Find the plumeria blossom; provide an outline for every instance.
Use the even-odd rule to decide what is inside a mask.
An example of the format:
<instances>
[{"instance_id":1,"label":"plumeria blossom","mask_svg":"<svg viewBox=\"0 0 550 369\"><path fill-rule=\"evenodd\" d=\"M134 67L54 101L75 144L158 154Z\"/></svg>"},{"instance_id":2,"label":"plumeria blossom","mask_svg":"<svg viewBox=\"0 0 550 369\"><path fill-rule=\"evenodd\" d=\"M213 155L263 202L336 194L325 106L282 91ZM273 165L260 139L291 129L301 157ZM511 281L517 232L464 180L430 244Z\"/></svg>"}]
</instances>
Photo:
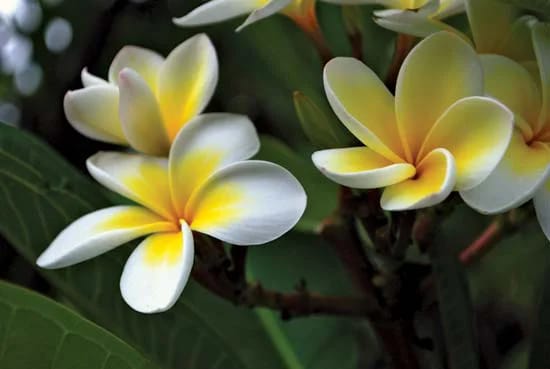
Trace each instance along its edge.
<instances>
[{"instance_id":1,"label":"plumeria blossom","mask_svg":"<svg viewBox=\"0 0 550 369\"><path fill-rule=\"evenodd\" d=\"M375 17L374 19L377 24L383 27L394 31L419 37L425 37L433 33L443 30L452 30L454 29L440 20L464 11L464 0L372 0L371 3L381 4L388 9L374 12Z\"/></svg>"},{"instance_id":2,"label":"plumeria blossom","mask_svg":"<svg viewBox=\"0 0 550 369\"><path fill-rule=\"evenodd\" d=\"M218 79L218 63L215 49L207 36L201 33L185 41L178 46L165 58L153 51L133 46L126 46L116 55L109 69L107 81L91 74L85 68L81 75L84 88L66 93L64 107L67 119L76 130L90 138L111 143L130 146L136 150L151 155L166 155L179 130L194 117L201 113L213 95Z\"/></svg>"},{"instance_id":3,"label":"plumeria blossom","mask_svg":"<svg viewBox=\"0 0 550 369\"><path fill-rule=\"evenodd\" d=\"M533 48L537 57L540 74L540 83L534 80L528 70L518 63L504 56L491 54L482 56L487 94L495 97L511 108L516 116L516 128L509 148L497 168L481 185L462 193L463 199L472 207L484 213L499 213L517 207L534 197L534 203L538 218L547 237L550 238L550 182L547 178L550 173L550 27L542 23L538 23L532 26L533 38Z\"/></svg>"},{"instance_id":4,"label":"plumeria blossom","mask_svg":"<svg viewBox=\"0 0 550 369\"><path fill-rule=\"evenodd\" d=\"M510 141L513 128L513 114L502 104L493 98L478 96L483 94L483 74L480 60L472 47L458 36L448 32L440 32L428 37L417 45L405 59L398 76L395 98L387 89L374 72L354 58L335 58L325 66L324 83L328 99L339 120L367 147L358 147L317 151L312 157L314 164L327 177L342 185L360 189L385 188L381 198L381 207L386 210L400 210L415 209L434 205L444 200L453 190L465 191L474 187L487 178L501 159Z\"/></svg>"},{"instance_id":5,"label":"plumeria blossom","mask_svg":"<svg viewBox=\"0 0 550 369\"><path fill-rule=\"evenodd\" d=\"M536 69L536 60L531 39L531 26L537 22L536 18L530 15L523 15L517 7L498 0L466 0L466 9L475 47L479 54L495 54L505 56L514 60L526 67L536 75L538 80L538 72ZM488 14L490 14L490 22L487 21Z\"/></svg>"},{"instance_id":6,"label":"plumeria blossom","mask_svg":"<svg viewBox=\"0 0 550 369\"><path fill-rule=\"evenodd\" d=\"M147 236L132 253L124 267L120 283L123 299L135 310L145 313L165 311L175 303L184 288L192 267L194 255L193 230L236 245L252 245L266 243L282 235L296 224L305 209L306 195L301 185L287 170L275 164L263 161L246 160L255 154L259 147L259 140L253 125L245 116L226 114L204 114L192 119L178 134L171 148L168 159L137 154L101 152L91 157L87 162L88 171L102 185L134 201L139 205L116 206L96 211L77 219L58 235L39 258L36 264L45 268L59 268L69 266L99 255L136 238Z\"/></svg>"},{"instance_id":7,"label":"plumeria blossom","mask_svg":"<svg viewBox=\"0 0 550 369\"><path fill-rule=\"evenodd\" d=\"M288 16L298 23L304 25L309 22L314 21L316 22L314 14L315 0L212 0L198 7L186 15L182 17L174 19L175 24L186 27L191 26L197 26L216 23L241 16L248 15L247 19L236 29L239 31L251 24L278 13Z\"/></svg>"}]
</instances>

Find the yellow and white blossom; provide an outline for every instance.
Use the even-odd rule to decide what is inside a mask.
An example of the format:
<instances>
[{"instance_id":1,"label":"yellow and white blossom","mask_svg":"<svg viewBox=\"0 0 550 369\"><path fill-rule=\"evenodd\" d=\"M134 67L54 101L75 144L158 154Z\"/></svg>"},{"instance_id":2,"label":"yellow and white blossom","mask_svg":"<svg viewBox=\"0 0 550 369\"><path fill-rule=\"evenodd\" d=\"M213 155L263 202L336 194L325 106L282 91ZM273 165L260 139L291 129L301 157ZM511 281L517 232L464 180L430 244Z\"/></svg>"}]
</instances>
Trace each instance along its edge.
<instances>
[{"instance_id":1,"label":"yellow and white blossom","mask_svg":"<svg viewBox=\"0 0 550 369\"><path fill-rule=\"evenodd\" d=\"M462 193L464 200L472 207L484 213L499 213L517 207L534 197L535 208L541 225L547 237L550 238L550 183L547 179L550 172L550 26L540 23L531 26L533 47L537 58L540 83L533 79L530 72L519 63L505 56L492 54L482 55L482 61L485 73L486 93L501 101L512 109L516 116L516 126L510 146L502 161L496 169L481 185Z\"/></svg>"},{"instance_id":2,"label":"yellow and white blossom","mask_svg":"<svg viewBox=\"0 0 550 369\"><path fill-rule=\"evenodd\" d=\"M124 268L120 283L123 298L133 309L145 313L165 311L175 303L184 288L193 264L194 246L192 231L203 233L235 245L252 245L265 243L281 236L295 225L303 213L306 203L306 195L300 183L285 169L275 164L263 161L247 160L259 150L259 140L253 124L244 116L228 114L204 114L192 119L178 134L171 148L168 159L137 154L101 152L91 157L87 162L88 171L99 182L108 188L134 201L140 205L116 206L96 211L79 218L62 231L38 259L38 265L47 268L60 268L75 264L104 253L133 239L146 236L130 256Z\"/></svg>"},{"instance_id":3,"label":"yellow and white blossom","mask_svg":"<svg viewBox=\"0 0 550 369\"><path fill-rule=\"evenodd\" d=\"M444 200L453 190L466 191L484 181L500 161L509 143L513 128L513 114L502 104L495 99L479 96L483 94L483 76L481 62L472 47L458 36L448 32L441 32L430 36L418 44L405 59L398 76L395 98L370 68L353 58L335 58L325 66L324 83L329 102L341 121L366 147L325 150L313 154L313 162L327 177L340 184L354 188L367 189L385 187L381 199L381 207L386 210L400 210L415 209L434 205Z\"/></svg>"},{"instance_id":4,"label":"yellow and white blossom","mask_svg":"<svg viewBox=\"0 0 550 369\"><path fill-rule=\"evenodd\" d=\"M411 35L419 37L425 37L433 33L444 30L453 30L453 28L445 24L440 20L464 11L465 7L464 0L373 0L369 3L381 4L388 9L374 12L375 17L374 19L377 24L387 29L397 32Z\"/></svg>"},{"instance_id":5,"label":"yellow and white blossom","mask_svg":"<svg viewBox=\"0 0 550 369\"><path fill-rule=\"evenodd\" d=\"M112 62L108 75L108 81L92 75L85 68L82 72L82 81L84 88L66 93L64 107L67 119L76 130L90 138L106 142L130 146L136 150L150 155L166 155L179 130L193 118L202 112L213 95L218 79L218 63L215 49L207 36L200 34L185 41L178 46L165 58L153 51L133 46L127 46L121 49Z\"/></svg>"},{"instance_id":6,"label":"yellow and white blossom","mask_svg":"<svg viewBox=\"0 0 550 369\"><path fill-rule=\"evenodd\" d=\"M195 9L186 15L182 17L174 19L175 24L186 27L193 26L198 26L220 22L241 16L248 15L247 19L236 29L239 31L251 24L275 14L280 13L293 19L299 23L308 22L311 17L314 10L315 0L211 0Z\"/></svg>"}]
</instances>

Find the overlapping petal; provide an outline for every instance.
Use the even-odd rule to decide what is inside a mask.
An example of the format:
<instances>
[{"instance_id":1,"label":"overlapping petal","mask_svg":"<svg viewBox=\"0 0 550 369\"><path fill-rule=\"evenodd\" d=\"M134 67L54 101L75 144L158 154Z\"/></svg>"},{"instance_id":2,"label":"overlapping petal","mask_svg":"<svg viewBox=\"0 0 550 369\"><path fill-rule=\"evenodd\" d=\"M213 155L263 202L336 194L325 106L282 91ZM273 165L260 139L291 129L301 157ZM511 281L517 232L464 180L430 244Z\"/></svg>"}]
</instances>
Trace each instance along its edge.
<instances>
[{"instance_id":1,"label":"overlapping petal","mask_svg":"<svg viewBox=\"0 0 550 369\"><path fill-rule=\"evenodd\" d=\"M387 10L374 11L374 20L379 26L393 31L418 37L426 37L434 33L445 30L456 32L456 30L438 19L435 19L424 14L420 14L415 10L407 10L387 9Z\"/></svg>"},{"instance_id":2,"label":"overlapping petal","mask_svg":"<svg viewBox=\"0 0 550 369\"><path fill-rule=\"evenodd\" d=\"M500 163L487 179L478 186L460 193L465 202L473 208L483 213L496 213L503 212L518 206L529 200L540 186L549 171L550 161L550 150L547 145L536 141L530 145L526 144L521 133L516 130L513 135L509 147Z\"/></svg>"},{"instance_id":3,"label":"overlapping petal","mask_svg":"<svg viewBox=\"0 0 550 369\"><path fill-rule=\"evenodd\" d=\"M223 21L243 15L248 14L266 4L269 0L212 0L196 8L185 16L173 19L174 23L181 26L197 26L215 23Z\"/></svg>"},{"instance_id":4,"label":"overlapping petal","mask_svg":"<svg viewBox=\"0 0 550 369\"><path fill-rule=\"evenodd\" d=\"M103 79L88 72L87 68L83 68L81 72L81 80L84 87L88 87L96 85L106 85L109 83Z\"/></svg>"},{"instance_id":5,"label":"overlapping petal","mask_svg":"<svg viewBox=\"0 0 550 369\"><path fill-rule=\"evenodd\" d=\"M381 206L384 210L393 211L399 211L417 209L435 205L445 200L452 191L455 185L456 173L456 168L453 156L449 151L441 148L432 151L417 165L415 177L385 188L381 198Z\"/></svg>"},{"instance_id":6,"label":"overlapping petal","mask_svg":"<svg viewBox=\"0 0 550 369\"><path fill-rule=\"evenodd\" d=\"M419 155L420 158L439 147L447 149L452 155L455 161L456 169L456 190L466 190L476 186L486 179L499 163L505 153L510 141L514 127L514 117L512 112L504 105L493 99L485 97L466 97L451 105L436 123L426 138Z\"/></svg>"},{"instance_id":7,"label":"overlapping petal","mask_svg":"<svg viewBox=\"0 0 550 369\"><path fill-rule=\"evenodd\" d=\"M124 136L118 114L118 107L119 97L117 88L109 85L96 85L86 88L67 92L64 99L64 110L68 121L78 132L90 138L106 142L118 144L126 144L126 139Z\"/></svg>"},{"instance_id":8,"label":"overlapping petal","mask_svg":"<svg viewBox=\"0 0 550 369\"><path fill-rule=\"evenodd\" d=\"M324 70L324 86L329 102L337 116L352 133L367 146L389 160L396 162L402 161L404 157L404 151L399 137L394 108L394 98L373 71L358 60L351 58L338 57L327 63Z\"/></svg>"},{"instance_id":9,"label":"overlapping petal","mask_svg":"<svg viewBox=\"0 0 550 369\"><path fill-rule=\"evenodd\" d=\"M516 62L504 56L496 55L481 55L484 74L484 81L486 94L499 100L528 123L530 124L531 132L537 130L537 122L541 104L540 93L536 83L526 69ZM524 136L529 137L528 132L523 131Z\"/></svg>"},{"instance_id":10,"label":"overlapping petal","mask_svg":"<svg viewBox=\"0 0 550 369\"><path fill-rule=\"evenodd\" d=\"M458 36L448 32L441 32L430 36L422 41L412 50L405 60L400 70L397 81L395 103L398 126L403 139L409 160L415 159L424 139L435 123L448 107L461 98L483 94L483 75L480 61L472 47Z\"/></svg>"},{"instance_id":11,"label":"overlapping petal","mask_svg":"<svg viewBox=\"0 0 550 369\"><path fill-rule=\"evenodd\" d=\"M90 213L76 220L59 234L37 260L39 266L45 268L59 268L72 265L99 255L136 238L155 232L162 232L174 230L174 225L156 214L137 206L115 206Z\"/></svg>"},{"instance_id":12,"label":"overlapping petal","mask_svg":"<svg viewBox=\"0 0 550 369\"><path fill-rule=\"evenodd\" d=\"M123 130L128 141L133 148L141 152L152 155L164 155L168 153L170 147L170 143L155 96L145 81L138 73L131 69L127 68L121 71L119 77L119 92L120 90L119 106L120 118Z\"/></svg>"},{"instance_id":13,"label":"overlapping petal","mask_svg":"<svg viewBox=\"0 0 550 369\"><path fill-rule=\"evenodd\" d=\"M237 32L243 29L247 26L277 13L282 10L290 4L293 0L270 0L260 8L254 10L247 18L244 23L237 28Z\"/></svg>"},{"instance_id":14,"label":"overlapping petal","mask_svg":"<svg viewBox=\"0 0 550 369\"><path fill-rule=\"evenodd\" d=\"M542 107L539 119L539 126L550 125L550 47L550 25L540 22L538 22L532 26L532 33L534 50L537 58L541 81L542 95Z\"/></svg>"},{"instance_id":15,"label":"overlapping petal","mask_svg":"<svg viewBox=\"0 0 550 369\"><path fill-rule=\"evenodd\" d=\"M173 50L162 65L159 73L158 96L161 111L169 138L173 140L182 126L205 108L212 96L218 80L218 62L216 52L209 38L203 34L199 34L185 41Z\"/></svg>"},{"instance_id":16,"label":"overlapping petal","mask_svg":"<svg viewBox=\"0 0 550 369\"><path fill-rule=\"evenodd\" d=\"M238 245L252 245L265 243L277 238L292 228L297 222L305 210L306 202L305 191L295 177L282 167L272 163L260 161L243 161L228 165L215 173L198 191L194 193L187 206L185 217L189 222L192 230L201 232L230 243Z\"/></svg>"},{"instance_id":17,"label":"overlapping petal","mask_svg":"<svg viewBox=\"0 0 550 369\"><path fill-rule=\"evenodd\" d=\"M217 170L231 163L251 158L259 150L260 144L254 125L246 116L223 113L212 113L198 116L190 121L179 133L171 148L169 162L172 197L178 213L183 214L188 200L194 190L198 188Z\"/></svg>"},{"instance_id":18,"label":"overlapping petal","mask_svg":"<svg viewBox=\"0 0 550 369\"><path fill-rule=\"evenodd\" d=\"M88 159L86 164L91 175L100 183L111 190L116 192L143 205L169 220L177 219L172 204L168 176L168 161L165 159L134 154L110 152L99 152Z\"/></svg>"},{"instance_id":19,"label":"overlapping petal","mask_svg":"<svg viewBox=\"0 0 550 369\"><path fill-rule=\"evenodd\" d=\"M312 159L316 167L326 176L337 183L353 188L366 189L385 187L397 183L414 176L416 172L415 167L407 163L394 163L370 149L365 147L357 147L355 148L334 149L319 151L314 153Z\"/></svg>"},{"instance_id":20,"label":"overlapping petal","mask_svg":"<svg viewBox=\"0 0 550 369\"><path fill-rule=\"evenodd\" d=\"M121 71L126 68L134 69L146 82L152 91L156 93L159 73L160 68L164 61L164 57L157 53L151 50L135 46L125 46L117 53L110 66L108 73L109 81L114 84L118 84L118 78Z\"/></svg>"},{"instance_id":21,"label":"overlapping petal","mask_svg":"<svg viewBox=\"0 0 550 369\"><path fill-rule=\"evenodd\" d=\"M540 225L546 237L550 240L550 180L546 179L544 183L536 192L534 196L534 206L537 218Z\"/></svg>"},{"instance_id":22,"label":"overlapping petal","mask_svg":"<svg viewBox=\"0 0 550 369\"><path fill-rule=\"evenodd\" d=\"M481 54L501 54L503 43L513 23L518 17L518 11L516 7L497 0L466 0L466 9L470 25L477 51Z\"/></svg>"},{"instance_id":23,"label":"overlapping petal","mask_svg":"<svg viewBox=\"0 0 550 369\"><path fill-rule=\"evenodd\" d=\"M182 222L181 227L181 232L159 233L150 236L140 243L128 259L124 268L120 283L120 287L123 298L134 310L144 313L153 313L165 311L171 308L179 297L189 277L192 268L194 255L194 243L191 231L186 223Z\"/></svg>"}]
</instances>

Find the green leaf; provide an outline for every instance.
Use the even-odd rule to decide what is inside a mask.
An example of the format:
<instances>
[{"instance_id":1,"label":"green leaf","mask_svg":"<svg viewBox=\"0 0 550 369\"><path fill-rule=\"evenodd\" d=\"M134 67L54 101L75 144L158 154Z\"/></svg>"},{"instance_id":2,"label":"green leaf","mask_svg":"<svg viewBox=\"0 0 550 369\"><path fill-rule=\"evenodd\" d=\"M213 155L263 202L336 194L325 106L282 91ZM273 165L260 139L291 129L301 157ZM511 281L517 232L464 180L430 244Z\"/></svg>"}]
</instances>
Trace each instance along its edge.
<instances>
[{"instance_id":1,"label":"green leaf","mask_svg":"<svg viewBox=\"0 0 550 369\"><path fill-rule=\"evenodd\" d=\"M303 185L308 196L308 204L304 215L296 227L300 231L315 233L323 220L336 208L337 192L337 186L321 174L313 165L309 156L305 158L295 152L278 139L268 136L261 136L261 149L256 158L273 162L281 165L290 171L300 182Z\"/></svg>"},{"instance_id":2,"label":"green leaf","mask_svg":"<svg viewBox=\"0 0 550 369\"><path fill-rule=\"evenodd\" d=\"M187 287L177 304L168 312L155 315L144 315L131 310L122 300L119 289L119 280L123 265L131 251L131 247L121 247L102 256L69 268L52 271L40 270L43 275L77 308L87 317L110 330L148 355L155 362L166 368L278 369L282 368L297 369L288 363L284 352L273 343L272 333L266 330L263 321L249 309L233 307L191 283ZM0 204L0 233L32 264L57 233L77 217L101 207L109 206L101 188L83 176L43 143L26 133L0 124ZM228 321L233 325L233 329L226 329Z\"/></svg>"},{"instance_id":3,"label":"green leaf","mask_svg":"<svg viewBox=\"0 0 550 369\"><path fill-rule=\"evenodd\" d=\"M542 14L546 15L550 15L550 0L500 0L501 2L512 4L520 8L542 13Z\"/></svg>"},{"instance_id":4,"label":"green leaf","mask_svg":"<svg viewBox=\"0 0 550 369\"><path fill-rule=\"evenodd\" d=\"M51 368L60 369L98 369L154 369L154 365L131 347L105 330L86 320L59 304L28 290L0 281L0 367L14 369L47 369Z\"/></svg>"},{"instance_id":5,"label":"green leaf","mask_svg":"<svg viewBox=\"0 0 550 369\"><path fill-rule=\"evenodd\" d=\"M430 247L434 280L438 297L438 302L445 340L445 346L448 354L450 369L479 369L479 359L474 328L474 317L468 283L464 268L459 262L458 253L459 247L464 245L461 242L464 227L460 226L455 221L447 221L442 226ZM452 215L456 218L466 218L460 209Z\"/></svg>"},{"instance_id":6,"label":"green leaf","mask_svg":"<svg viewBox=\"0 0 550 369\"><path fill-rule=\"evenodd\" d=\"M534 329L531 345L529 360L529 369L541 369L550 367L550 263L548 263L548 256L546 255L545 259L547 264L543 282L542 290L538 299L538 313L533 325Z\"/></svg>"},{"instance_id":7,"label":"green leaf","mask_svg":"<svg viewBox=\"0 0 550 369\"><path fill-rule=\"evenodd\" d=\"M328 114L303 93L299 91L294 91L294 106L300 123L304 132L312 144L321 149L335 148L352 146L355 141L354 137L346 130L342 123L341 124L333 113Z\"/></svg>"}]
</instances>

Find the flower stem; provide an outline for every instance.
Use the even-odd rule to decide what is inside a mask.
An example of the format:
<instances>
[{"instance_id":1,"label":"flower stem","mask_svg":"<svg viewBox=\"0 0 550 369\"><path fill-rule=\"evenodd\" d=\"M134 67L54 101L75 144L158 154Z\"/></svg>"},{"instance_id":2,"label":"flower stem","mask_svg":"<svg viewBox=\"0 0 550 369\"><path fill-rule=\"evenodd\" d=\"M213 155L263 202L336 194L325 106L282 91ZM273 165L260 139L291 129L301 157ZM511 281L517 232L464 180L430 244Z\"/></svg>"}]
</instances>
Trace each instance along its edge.
<instances>
[{"instance_id":1,"label":"flower stem","mask_svg":"<svg viewBox=\"0 0 550 369\"><path fill-rule=\"evenodd\" d=\"M399 71L403 62L410 51L414 45L415 41L415 37L410 35L402 34L398 34L396 41L394 55L391 63L389 69L386 79L386 85L390 90L394 91L396 84Z\"/></svg>"},{"instance_id":2,"label":"flower stem","mask_svg":"<svg viewBox=\"0 0 550 369\"><path fill-rule=\"evenodd\" d=\"M531 218L534 212L530 211L525 211L520 209L516 209L497 217L494 221L490 223L484 231L469 245L460 253L459 258L463 264L468 265L478 260L484 255L491 250L493 246L497 244L502 238L508 234L513 233L523 224Z\"/></svg>"},{"instance_id":3,"label":"flower stem","mask_svg":"<svg viewBox=\"0 0 550 369\"><path fill-rule=\"evenodd\" d=\"M326 64L333 56L327 45L319 24L315 6L315 2L311 2L311 5L303 13L291 13L287 14L303 32L307 34L315 46L319 54L323 64Z\"/></svg>"}]
</instances>

